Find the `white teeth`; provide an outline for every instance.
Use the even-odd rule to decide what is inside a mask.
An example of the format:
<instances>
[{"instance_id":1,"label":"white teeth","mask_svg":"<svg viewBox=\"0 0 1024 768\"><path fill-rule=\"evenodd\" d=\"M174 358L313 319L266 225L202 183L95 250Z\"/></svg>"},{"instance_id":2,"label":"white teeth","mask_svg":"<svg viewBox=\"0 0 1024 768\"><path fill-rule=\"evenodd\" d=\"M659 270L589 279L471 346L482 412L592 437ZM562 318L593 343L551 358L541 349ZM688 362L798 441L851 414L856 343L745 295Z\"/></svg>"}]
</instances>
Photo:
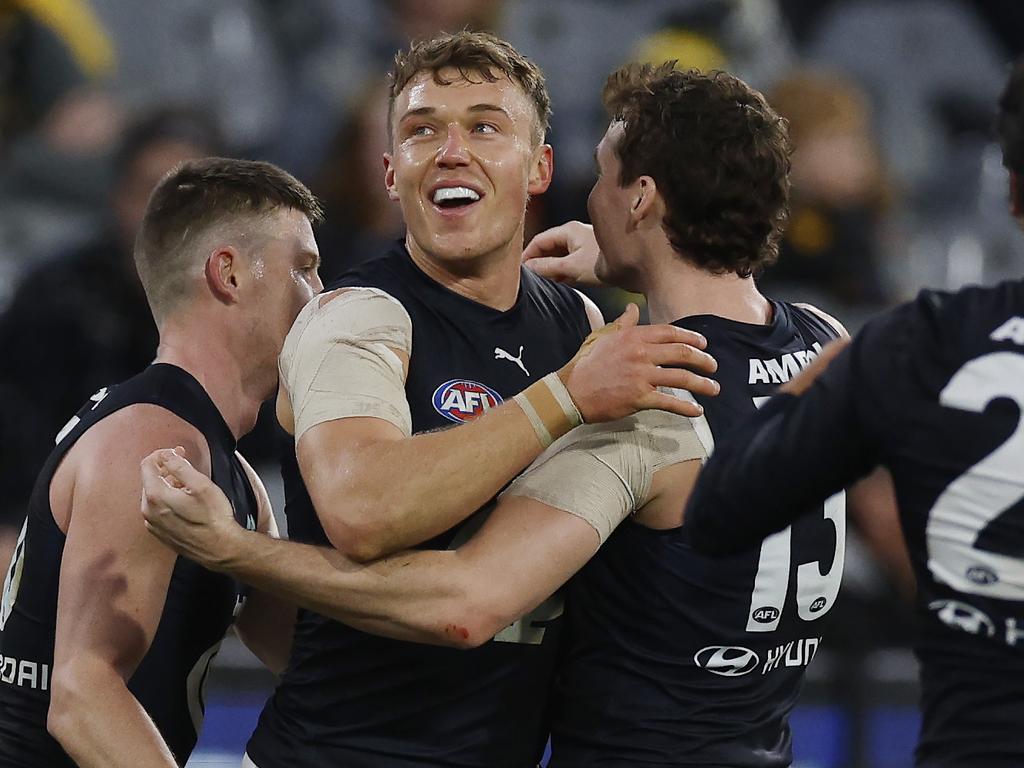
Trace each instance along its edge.
<instances>
[{"instance_id":1,"label":"white teeth","mask_svg":"<svg viewBox=\"0 0 1024 768\"><path fill-rule=\"evenodd\" d=\"M440 188L436 190L433 196L433 203L439 203L454 200L468 200L474 202L480 200L480 195L471 189L464 187L449 187L447 188Z\"/></svg>"}]
</instances>

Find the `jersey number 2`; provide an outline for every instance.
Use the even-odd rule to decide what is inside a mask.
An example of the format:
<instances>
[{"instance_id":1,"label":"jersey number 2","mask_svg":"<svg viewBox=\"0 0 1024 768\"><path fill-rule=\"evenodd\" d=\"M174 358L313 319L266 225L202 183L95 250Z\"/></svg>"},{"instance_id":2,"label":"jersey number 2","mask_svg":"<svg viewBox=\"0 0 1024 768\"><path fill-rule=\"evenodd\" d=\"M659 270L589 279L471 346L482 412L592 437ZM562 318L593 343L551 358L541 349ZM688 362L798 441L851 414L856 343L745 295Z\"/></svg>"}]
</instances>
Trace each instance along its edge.
<instances>
[{"instance_id":1,"label":"jersey number 2","mask_svg":"<svg viewBox=\"0 0 1024 768\"><path fill-rule=\"evenodd\" d=\"M1024 460L1024 356L1011 352L994 352L969 361L952 378L940 394L939 402L944 406L981 414L994 399L1004 397L1013 400L1020 410L1015 430L1007 440L951 483L938 498L929 515L927 527L928 567L935 578L961 592L1003 599L1024 600L1024 561L1019 558L975 548L978 536L985 527L1024 497L1024 485L1021 480Z\"/></svg>"}]
</instances>

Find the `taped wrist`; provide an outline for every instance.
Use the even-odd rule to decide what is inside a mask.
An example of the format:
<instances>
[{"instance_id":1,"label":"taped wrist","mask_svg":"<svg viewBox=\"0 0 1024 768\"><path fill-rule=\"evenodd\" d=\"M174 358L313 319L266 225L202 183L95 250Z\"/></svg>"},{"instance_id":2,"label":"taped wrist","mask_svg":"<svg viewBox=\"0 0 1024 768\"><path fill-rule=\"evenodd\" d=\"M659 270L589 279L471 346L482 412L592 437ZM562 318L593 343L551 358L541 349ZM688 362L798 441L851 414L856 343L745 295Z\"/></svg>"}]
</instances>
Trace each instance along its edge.
<instances>
[{"instance_id":1,"label":"taped wrist","mask_svg":"<svg viewBox=\"0 0 1024 768\"><path fill-rule=\"evenodd\" d=\"M541 444L545 448L557 439L582 423L582 417L566 388L556 373L550 373L513 398L528 417Z\"/></svg>"}]
</instances>

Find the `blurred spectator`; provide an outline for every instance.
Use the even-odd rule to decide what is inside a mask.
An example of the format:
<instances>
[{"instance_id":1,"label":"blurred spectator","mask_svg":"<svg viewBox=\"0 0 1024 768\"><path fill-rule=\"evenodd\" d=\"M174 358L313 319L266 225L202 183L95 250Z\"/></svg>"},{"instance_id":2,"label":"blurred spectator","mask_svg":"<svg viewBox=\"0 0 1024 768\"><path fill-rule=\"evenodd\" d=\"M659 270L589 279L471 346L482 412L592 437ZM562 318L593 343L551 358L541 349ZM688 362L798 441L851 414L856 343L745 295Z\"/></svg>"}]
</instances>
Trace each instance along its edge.
<instances>
[{"instance_id":1,"label":"blurred spectator","mask_svg":"<svg viewBox=\"0 0 1024 768\"><path fill-rule=\"evenodd\" d=\"M778 292L828 296L827 303L882 305L888 297L880 266L880 225L890 194L878 148L871 134L870 109L865 95L854 85L838 76L809 70L792 74L781 82L768 94L771 105L789 121L790 138L794 146L790 218L780 253L780 260L762 278L763 285Z\"/></svg>"},{"instance_id":2,"label":"blurred spectator","mask_svg":"<svg viewBox=\"0 0 1024 768\"><path fill-rule=\"evenodd\" d=\"M49 120L49 130L59 139L69 133L68 126L74 124L75 105L89 102L88 91L77 92L86 83L110 74L114 67L115 57L111 42L88 3L81 0L66 0L44 3L21 0L3 0L0 4L0 149L14 136ZM107 127L96 121L78 128L85 134L95 134L93 127ZM69 140L76 142L83 140L79 135ZM68 98L71 93L76 93L74 100Z\"/></svg>"},{"instance_id":3,"label":"blurred spectator","mask_svg":"<svg viewBox=\"0 0 1024 768\"><path fill-rule=\"evenodd\" d=\"M369 258L383 254L395 239L402 237L404 230L400 209L387 195L384 180L383 154L388 151L387 118L387 85L382 77L368 82L357 101L348 111L348 119L337 134L325 163L312 187L325 206L326 216L316 235L322 259L320 273L325 284L349 268Z\"/></svg>"},{"instance_id":4,"label":"blurred spectator","mask_svg":"<svg viewBox=\"0 0 1024 768\"><path fill-rule=\"evenodd\" d=\"M20 526L34 479L61 426L101 387L123 380L149 364L156 352L156 330L132 260L132 245L151 190L167 170L182 161L218 151L218 136L204 116L185 111L167 109L145 118L126 132L115 165L115 180L108 204L107 222L102 234L84 246L29 271L0 320L0 344L5 362L0 372L0 523L6 534L8 550L0 556L0 561L9 556L11 529Z\"/></svg>"}]
</instances>

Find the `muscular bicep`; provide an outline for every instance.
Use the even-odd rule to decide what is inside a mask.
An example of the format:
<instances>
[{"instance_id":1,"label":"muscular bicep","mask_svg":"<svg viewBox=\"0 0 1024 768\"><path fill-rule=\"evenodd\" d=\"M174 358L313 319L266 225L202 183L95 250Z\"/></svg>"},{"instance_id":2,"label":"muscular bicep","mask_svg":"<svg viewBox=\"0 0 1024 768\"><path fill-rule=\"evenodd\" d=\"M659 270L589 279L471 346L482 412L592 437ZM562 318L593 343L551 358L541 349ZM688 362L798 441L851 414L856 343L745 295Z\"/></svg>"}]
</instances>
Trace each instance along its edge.
<instances>
[{"instance_id":1,"label":"muscular bicep","mask_svg":"<svg viewBox=\"0 0 1024 768\"><path fill-rule=\"evenodd\" d=\"M146 531L140 514L141 494L140 462L149 452L163 445L182 445L201 470L209 472L208 448L192 427L154 406L135 406L133 416L123 413L115 414L85 434L68 458L74 463L73 478L63 499L51 499L70 506L58 595L54 660L57 675L68 663L95 663L109 665L127 681L149 648L158 626L176 556Z\"/></svg>"}]
</instances>

